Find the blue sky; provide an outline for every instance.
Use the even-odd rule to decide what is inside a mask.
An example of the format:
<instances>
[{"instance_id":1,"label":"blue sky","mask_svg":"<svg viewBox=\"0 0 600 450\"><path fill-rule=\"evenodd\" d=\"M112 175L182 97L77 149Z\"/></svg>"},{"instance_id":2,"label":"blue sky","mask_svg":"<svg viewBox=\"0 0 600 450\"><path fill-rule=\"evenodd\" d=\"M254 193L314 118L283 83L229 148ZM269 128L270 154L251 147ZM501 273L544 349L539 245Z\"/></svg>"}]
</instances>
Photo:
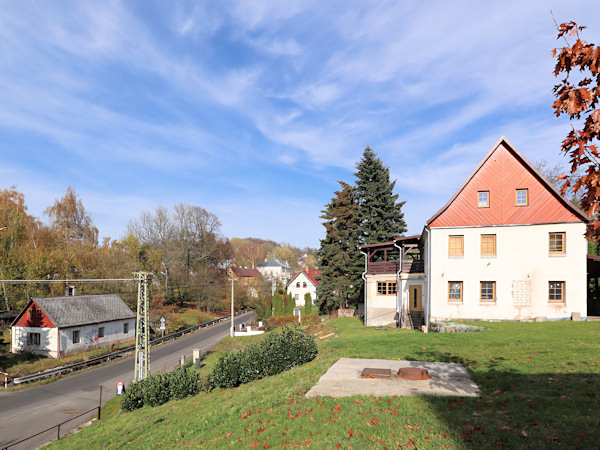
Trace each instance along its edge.
<instances>
[{"instance_id":1,"label":"blue sky","mask_svg":"<svg viewBox=\"0 0 600 450\"><path fill-rule=\"evenodd\" d=\"M555 118L551 109L553 83L551 49L560 45L549 10L561 21L574 20L591 28L583 35L588 41L600 43L600 2L588 1L356 1L239 1L155 2L143 1L3 2L0 23L0 189L14 185L25 194L30 213L38 216L71 186L78 192L103 237L122 238L130 219L139 217L141 211L183 202L201 206L218 215L227 237L262 237L315 248L324 234L319 215L337 188L337 180L353 182L354 165L369 144L390 168L402 201L410 234L420 233L425 221L442 206L502 134L532 161L560 162L559 145L569 126L567 121Z\"/></svg>"}]
</instances>

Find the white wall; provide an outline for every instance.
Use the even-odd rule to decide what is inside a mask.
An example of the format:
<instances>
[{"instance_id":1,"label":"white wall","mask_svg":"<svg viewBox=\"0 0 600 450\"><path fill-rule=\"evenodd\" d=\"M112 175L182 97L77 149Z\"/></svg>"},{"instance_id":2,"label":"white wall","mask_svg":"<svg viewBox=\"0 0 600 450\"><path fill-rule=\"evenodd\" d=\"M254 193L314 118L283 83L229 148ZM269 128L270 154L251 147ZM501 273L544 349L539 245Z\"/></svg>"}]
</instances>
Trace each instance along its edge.
<instances>
[{"instance_id":1,"label":"white wall","mask_svg":"<svg viewBox=\"0 0 600 450\"><path fill-rule=\"evenodd\" d=\"M120 320L111 322L60 329L60 349L62 353L70 353L88 346L95 346L96 342L94 339L98 332L99 327L104 327L104 337L100 338L97 343L100 346L109 344L117 340L126 340L135 338L135 318L130 319ZM80 334L79 343L74 344L72 339L74 330L79 330ZM129 330L127 334L123 333L123 323L129 323Z\"/></svg>"},{"instance_id":2,"label":"white wall","mask_svg":"<svg viewBox=\"0 0 600 450\"><path fill-rule=\"evenodd\" d=\"M11 352L15 353L23 351L27 351L32 353L46 355L57 358L58 338L58 329L51 327L13 327L11 329L11 340L12 344L11 348ZM27 333L40 333L40 345L27 345Z\"/></svg>"},{"instance_id":3,"label":"white wall","mask_svg":"<svg viewBox=\"0 0 600 450\"><path fill-rule=\"evenodd\" d=\"M297 293L298 295L298 299L296 299L296 306L304 306L305 302L304 297L307 292L311 295L312 303L314 304L316 297L316 286L308 278L304 272L302 272L294 279L286 289L287 293L291 293L294 298ZM300 287L295 287L298 282L300 283ZM307 287L303 287L305 282Z\"/></svg>"},{"instance_id":4,"label":"white wall","mask_svg":"<svg viewBox=\"0 0 600 450\"><path fill-rule=\"evenodd\" d=\"M396 320L397 310L397 295L379 295L377 292L377 282L396 282L396 273L390 274L365 275L366 281L367 298L366 317L366 324L369 326L377 326L393 324Z\"/></svg>"},{"instance_id":5,"label":"white wall","mask_svg":"<svg viewBox=\"0 0 600 450\"><path fill-rule=\"evenodd\" d=\"M430 286L431 320L464 319L484 319L519 320L539 317L554 318L570 318L572 312L580 312L582 317L587 315L586 259L587 245L584 235L586 226L582 223L458 228L431 228L431 250L429 280ZM548 232L566 232L566 254L561 256L549 255L548 244ZM548 304L548 281L565 281L565 304ZM495 257L481 257L480 252L480 234L496 234L497 253ZM481 304L479 298L480 281L496 281L496 302L491 304ZM448 239L449 235L464 235L464 257L448 257ZM448 302L448 281L463 281L463 302L458 304Z\"/></svg>"}]
</instances>

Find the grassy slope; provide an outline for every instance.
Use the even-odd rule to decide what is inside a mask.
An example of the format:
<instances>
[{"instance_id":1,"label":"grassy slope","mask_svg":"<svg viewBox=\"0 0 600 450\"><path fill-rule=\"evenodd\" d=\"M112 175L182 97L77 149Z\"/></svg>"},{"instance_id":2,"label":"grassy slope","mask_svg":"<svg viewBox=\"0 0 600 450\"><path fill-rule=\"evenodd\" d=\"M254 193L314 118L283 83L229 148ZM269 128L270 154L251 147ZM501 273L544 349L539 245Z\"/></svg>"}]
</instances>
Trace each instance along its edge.
<instances>
[{"instance_id":1,"label":"grassy slope","mask_svg":"<svg viewBox=\"0 0 600 450\"><path fill-rule=\"evenodd\" d=\"M600 358L597 346L600 336L600 323L555 322L551 323L491 323L487 331L465 334L423 334L410 331L365 329L354 319L336 319L325 324L336 332L335 336L319 342L319 355L315 361L285 373L233 389L214 392L131 413L120 412L118 401L114 399L105 406L102 421L69 438L53 444L65 448L86 448L134 446L138 448L196 446L227 448L279 447L284 444L332 448L396 447L414 441L419 448L475 448L497 446L506 448L557 447L593 448L600 444L600 405L597 396L600 386ZM456 361L464 364L481 390L481 398L386 397L380 398L367 397L306 399L302 396L340 356L435 361ZM217 355L207 357L206 373ZM222 345L230 348L233 342L226 340Z\"/></svg>"}]
</instances>

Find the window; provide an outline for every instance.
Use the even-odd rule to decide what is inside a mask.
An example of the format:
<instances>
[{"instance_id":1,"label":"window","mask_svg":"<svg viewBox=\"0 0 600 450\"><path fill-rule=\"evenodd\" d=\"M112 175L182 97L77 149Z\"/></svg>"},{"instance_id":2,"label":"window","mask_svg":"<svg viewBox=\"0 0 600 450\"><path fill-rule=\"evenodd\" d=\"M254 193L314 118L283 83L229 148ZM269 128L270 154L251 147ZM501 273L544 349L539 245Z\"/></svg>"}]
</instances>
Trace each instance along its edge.
<instances>
[{"instance_id":1,"label":"window","mask_svg":"<svg viewBox=\"0 0 600 450\"><path fill-rule=\"evenodd\" d=\"M296 284L296 288L300 288L300 282L297 282Z\"/></svg>"},{"instance_id":2,"label":"window","mask_svg":"<svg viewBox=\"0 0 600 450\"><path fill-rule=\"evenodd\" d=\"M565 281L550 281L549 284L549 303L565 303Z\"/></svg>"},{"instance_id":3,"label":"window","mask_svg":"<svg viewBox=\"0 0 600 450\"><path fill-rule=\"evenodd\" d=\"M80 339L80 330L74 330L72 333L72 339L73 343L79 343Z\"/></svg>"},{"instance_id":4,"label":"window","mask_svg":"<svg viewBox=\"0 0 600 450\"><path fill-rule=\"evenodd\" d=\"M397 283L395 282L388 282L388 295L395 295L397 292Z\"/></svg>"},{"instance_id":5,"label":"window","mask_svg":"<svg viewBox=\"0 0 600 450\"><path fill-rule=\"evenodd\" d=\"M303 282L303 288L306 288L307 287L307 283L305 282Z\"/></svg>"},{"instance_id":6,"label":"window","mask_svg":"<svg viewBox=\"0 0 600 450\"><path fill-rule=\"evenodd\" d=\"M377 282L377 294L380 295L395 295L397 292L397 286L396 282Z\"/></svg>"},{"instance_id":7,"label":"window","mask_svg":"<svg viewBox=\"0 0 600 450\"><path fill-rule=\"evenodd\" d=\"M36 319L34 318L41 319L42 317L42 311L38 309L32 308L30 309L29 310L29 318L32 319Z\"/></svg>"},{"instance_id":8,"label":"window","mask_svg":"<svg viewBox=\"0 0 600 450\"><path fill-rule=\"evenodd\" d=\"M528 206L528 189L517 189L516 192L516 206Z\"/></svg>"},{"instance_id":9,"label":"window","mask_svg":"<svg viewBox=\"0 0 600 450\"><path fill-rule=\"evenodd\" d=\"M549 232L549 254L566 254L566 232Z\"/></svg>"},{"instance_id":10,"label":"window","mask_svg":"<svg viewBox=\"0 0 600 450\"><path fill-rule=\"evenodd\" d=\"M101 338L105 336L105 328L103 327L99 327L98 332L98 337Z\"/></svg>"},{"instance_id":11,"label":"window","mask_svg":"<svg viewBox=\"0 0 600 450\"><path fill-rule=\"evenodd\" d=\"M449 281L448 284L448 302L462 302L463 282L459 281Z\"/></svg>"},{"instance_id":12,"label":"window","mask_svg":"<svg viewBox=\"0 0 600 450\"><path fill-rule=\"evenodd\" d=\"M27 345L40 345L40 333L27 333Z\"/></svg>"},{"instance_id":13,"label":"window","mask_svg":"<svg viewBox=\"0 0 600 450\"><path fill-rule=\"evenodd\" d=\"M481 208L485 208L489 207L489 191L478 191L478 207Z\"/></svg>"},{"instance_id":14,"label":"window","mask_svg":"<svg viewBox=\"0 0 600 450\"><path fill-rule=\"evenodd\" d=\"M496 299L495 294L495 289L496 283L492 281L481 281L480 284L480 302L495 302Z\"/></svg>"},{"instance_id":15,"label":"window","mask_svg":"<svg viewBox=\"0 0 600 450\"><path fill-rule=\"evenodd\" d=\"M299 294L295 294L295 301L298 302L299 300Z\"/></svg>"},{"instance_id":16,"label":"window","mask_svg":"<svg viewBox=\"0 0 600 450\"><path fill-rule=\"evenodd\" d=\"M464 256L464 236L460 235L461 236L449 236L449 256L461 257Z\"/></svg>"},{"instance_id":17,"label":"window","mask_svg":"<svg viewBox=\"0 0 600 450\"><path fill-rule=\"evenodd\" d=\"M123 326L123 333L126 334L128 333L129 329L129 323L124 323Z\"/></svg>"},{"instance_id":18,"label":"window","mask_svg":"<svg viewBox=\"0 0 600 450\"><path fill-rule=\"evenodd\" d=\"M481 238L481 256L496 256L496 235L492 234L487 235L482 233Z\"/></svg>"}]
</instances>

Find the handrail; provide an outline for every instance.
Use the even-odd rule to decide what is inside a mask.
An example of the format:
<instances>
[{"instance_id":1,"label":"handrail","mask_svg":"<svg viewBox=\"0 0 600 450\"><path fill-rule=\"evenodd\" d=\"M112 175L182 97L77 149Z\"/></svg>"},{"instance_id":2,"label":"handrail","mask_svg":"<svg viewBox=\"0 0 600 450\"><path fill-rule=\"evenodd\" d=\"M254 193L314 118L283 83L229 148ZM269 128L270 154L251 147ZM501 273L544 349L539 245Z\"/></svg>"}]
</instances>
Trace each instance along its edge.
<instances>
[{"instance_id":1,"label":"handrail","mask_svg":"<svg viewBox=\"0 0 600 450\"><path fill-rule=\"evenodd\" d=\"M99 364L121 356L135 349L135 346L130 346L123 349L92 358L84 361L43 371L13 379L13 384L19 384L32 381L50 376L72 371L88 367L92 365ZM173 333L150 341L150 345L159 344L169 340L178 338L192 332L224 321L231 317L228 315ZM236 312L236 316L249 312L248 310Z\"/></svg>"}]
</instances>

